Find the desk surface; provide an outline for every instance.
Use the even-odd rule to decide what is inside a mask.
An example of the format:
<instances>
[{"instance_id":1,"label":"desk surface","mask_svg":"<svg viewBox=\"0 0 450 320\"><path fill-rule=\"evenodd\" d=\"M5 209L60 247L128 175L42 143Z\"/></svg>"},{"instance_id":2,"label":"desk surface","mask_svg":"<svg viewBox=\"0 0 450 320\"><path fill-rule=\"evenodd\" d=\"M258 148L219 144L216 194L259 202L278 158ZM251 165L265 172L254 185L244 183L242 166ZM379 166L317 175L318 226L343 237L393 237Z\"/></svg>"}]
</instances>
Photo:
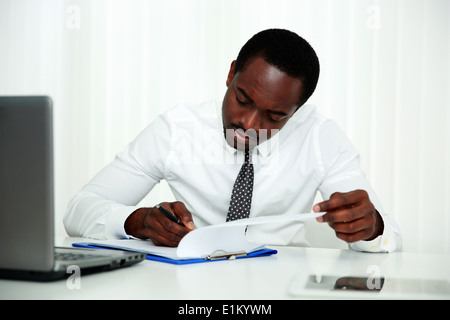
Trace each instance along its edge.
<instances>
[{"instance_id":1,"label":"desk surface","mask_svg":"<svg viewBox=\"0 0 450 320\"><path fill-rule=\"evenodd\" d=\"M44 283L21 281L0 280L0 299L179 299L183 300L194 299L228 299L246 300L251 299L262 300L273 299L334 298L387 299L430 298L450 299L450 257L446 255L399 253L381 254L363 253L350 250L286 247L271 247L278 250L278 254L272 256L228 261L222 261L179 266L147 260L131 267L102 273L81 276L80 288L69 289L66 280ZM364 291L348 290L353 277L359 276L364 283L370 282L375 289L382 286L380 291ZM333 290L333 287L347 281L347 290ZM69 246L72 239L66 238L63 244Z\"/></svg>"}]
</instances>

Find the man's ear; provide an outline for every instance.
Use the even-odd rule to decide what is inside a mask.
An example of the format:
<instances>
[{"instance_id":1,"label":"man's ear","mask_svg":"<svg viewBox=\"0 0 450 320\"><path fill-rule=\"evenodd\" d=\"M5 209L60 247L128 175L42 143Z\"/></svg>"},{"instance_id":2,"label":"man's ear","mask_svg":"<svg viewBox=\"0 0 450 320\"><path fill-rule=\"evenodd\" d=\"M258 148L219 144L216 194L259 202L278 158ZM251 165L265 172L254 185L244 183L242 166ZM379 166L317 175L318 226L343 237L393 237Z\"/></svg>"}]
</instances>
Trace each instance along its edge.
<instances>
[{"instance_id":1,"label":"man's ear","mask_svg":"<svg viewBox=\"0 0 450 320\"><path fill-rule=\"evenodd\" d=\"M229 72L227 78L226 82L226 86L228 87L234 76L234 71L236 60L233 60L231 64Z\"/></svg>"}]
</instances>

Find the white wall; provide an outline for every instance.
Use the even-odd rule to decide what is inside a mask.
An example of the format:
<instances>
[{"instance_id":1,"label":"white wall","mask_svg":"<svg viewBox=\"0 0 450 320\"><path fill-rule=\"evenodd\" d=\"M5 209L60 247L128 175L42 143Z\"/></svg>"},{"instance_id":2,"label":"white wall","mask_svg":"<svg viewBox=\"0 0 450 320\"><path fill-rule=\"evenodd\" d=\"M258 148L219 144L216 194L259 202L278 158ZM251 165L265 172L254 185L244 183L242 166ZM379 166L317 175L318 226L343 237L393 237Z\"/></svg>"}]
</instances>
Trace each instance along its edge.
<instances>
[{"instance_id":1,"label":"white wall","mask_svg":"<svg viewBox=\"0 0 450 320\"><path fill-rule=\"evenodd\" d=\"M0 95L21 94L48 94L54 99L56 206L56 235L63 235L62 217L69 199L147 124L159 113L181 102L199 102L212 99L221 100L225 91L225 81L229 66L246 40L260 30L271 27L288 28L305 37L317 51L323 69L318 87L310 102L317 104L321 112L337 121L355 143L361 154L364 168L388 211L395 216L403 232L405 251L450 253L450 1L446 0L313 0L148 0L65 0L0 0ZM166 185L161 185L144 201L149 204L173 198ZM313 233L313 238L320 241L321 236Z\"/></svg>"}]
</instances>

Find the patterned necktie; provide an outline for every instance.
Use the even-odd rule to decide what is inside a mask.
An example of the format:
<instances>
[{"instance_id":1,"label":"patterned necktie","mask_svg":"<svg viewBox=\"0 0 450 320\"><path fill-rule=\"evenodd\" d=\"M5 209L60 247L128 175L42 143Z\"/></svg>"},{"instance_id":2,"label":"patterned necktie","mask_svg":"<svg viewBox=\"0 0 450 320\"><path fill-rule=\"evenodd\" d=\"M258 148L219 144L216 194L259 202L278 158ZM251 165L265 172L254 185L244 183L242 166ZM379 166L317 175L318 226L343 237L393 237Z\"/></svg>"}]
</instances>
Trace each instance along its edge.
<instances>
[{"instance_id":1,"label":"patterned necktie","mask_svg":"<svg viewBox=\"0 0 450 320\"><path fill-rule=\"evenodd\" d=\"M250 153L248 149L245 153L245 161L242 166L235 182L233 189L228 213L226 221L231 221L239 219L248 218L250 214L251 202L252 198L254 175L254 168L250 157L251 151Z\"/></svg>"}]
</instances>

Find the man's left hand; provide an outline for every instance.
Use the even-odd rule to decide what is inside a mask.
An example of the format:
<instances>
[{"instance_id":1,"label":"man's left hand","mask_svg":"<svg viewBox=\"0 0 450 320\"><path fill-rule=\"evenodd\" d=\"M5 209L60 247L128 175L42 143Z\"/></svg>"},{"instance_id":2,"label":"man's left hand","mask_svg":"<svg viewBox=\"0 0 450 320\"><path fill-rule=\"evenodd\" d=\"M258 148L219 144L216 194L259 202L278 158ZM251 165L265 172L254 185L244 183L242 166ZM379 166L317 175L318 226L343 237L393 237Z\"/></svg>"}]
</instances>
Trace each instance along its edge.
<instances>
[{"instance_id":1,"label":"man's left hand","mask_svg":"<svg viewBox=\"0 0 450 320\"><path fill-rule=\"evenodd\" d=\"M381 217L370 200L366 191L362 190L356 190L345 193L341 193L337 192L331 195L329 200L316 204L313 208L313 212L327 212L323 216L316 218L318 222L326 222L335 230L337 237L349 243L364 240L368 241L374 239L383 233L384 225Z\"/></svg>"}]
</instances>

